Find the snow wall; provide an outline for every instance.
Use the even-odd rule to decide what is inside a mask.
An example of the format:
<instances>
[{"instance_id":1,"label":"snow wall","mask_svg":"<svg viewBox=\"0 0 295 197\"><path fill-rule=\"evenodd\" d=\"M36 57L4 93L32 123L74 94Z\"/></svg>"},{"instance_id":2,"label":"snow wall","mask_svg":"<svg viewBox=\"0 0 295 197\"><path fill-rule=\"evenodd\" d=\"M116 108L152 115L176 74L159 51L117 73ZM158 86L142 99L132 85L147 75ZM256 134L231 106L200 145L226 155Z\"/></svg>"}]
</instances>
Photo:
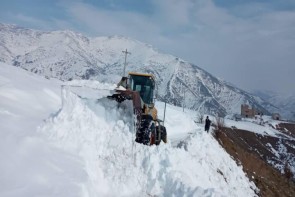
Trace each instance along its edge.
<instances>
[{"instance_id":1,"label":"snow wall","mask_svg":"<svg viewBox=\"0 0 295 197\"><path fill-rule=\"evenodd\" d=\"M46 121L39 131L49 139L51 144L75 158L73 165L82 165L84 174L80 171L75 172L76 167L69 166L69 171L74 178L66 179L62 186L63 190L62 194L59 185L52 184L52 189L59 190L59 194L67 196L240 196L255 196L256 185L249 181L242 170L220 146L211 135L204 133L203 129L194 124L193 119L168 105L166 126L168 131L168 143L149 147L134 142L134 133L132 109L128 103L118 107L116 102L104 99L107 89L112 87L108 87L100 94L96 94L99 99L80 97L67 88L63 88L62 94L63 100L62 109ZM185 140L178 142L169 135L169 130L173 133L186 133ZM163 110L163 104L159 104L158 111ZM170 121L177 117L178 122ZM189 128L187 123L194 126ZM179 131L182 127L185 131ZM61 170L57 167L56 171Z\"/></svg>"}]
</instances>

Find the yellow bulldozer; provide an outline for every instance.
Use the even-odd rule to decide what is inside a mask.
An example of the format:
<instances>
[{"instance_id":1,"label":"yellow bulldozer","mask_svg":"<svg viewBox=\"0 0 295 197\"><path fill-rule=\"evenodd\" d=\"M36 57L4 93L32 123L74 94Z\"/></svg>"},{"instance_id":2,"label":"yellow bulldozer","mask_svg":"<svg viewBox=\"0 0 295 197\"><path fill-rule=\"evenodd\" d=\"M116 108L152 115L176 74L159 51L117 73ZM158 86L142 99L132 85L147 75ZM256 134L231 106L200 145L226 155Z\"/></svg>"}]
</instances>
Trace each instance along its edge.
<instances>
[{"instance_id":1,"label":"yellow bulldozer","mask_svg":"<svg viewBox=\"0 0 295 197\"><path fill-rule=\"evenodd\" d=\"M122 77L121 81L117 84L117 88L115 93L107 98L113 99L120 103L126 100L132 100L134 112L136 119L135 125L136 131L136 137L135 141L147 145L159 145L161 141L167 144L167 135L166 128L162 125L163 121L158 119L157 110L155 107L155 91L156 85L154 76L151 74L145 74L132 72L128 72L128 77Z\"/></svg>"}]
</instances>

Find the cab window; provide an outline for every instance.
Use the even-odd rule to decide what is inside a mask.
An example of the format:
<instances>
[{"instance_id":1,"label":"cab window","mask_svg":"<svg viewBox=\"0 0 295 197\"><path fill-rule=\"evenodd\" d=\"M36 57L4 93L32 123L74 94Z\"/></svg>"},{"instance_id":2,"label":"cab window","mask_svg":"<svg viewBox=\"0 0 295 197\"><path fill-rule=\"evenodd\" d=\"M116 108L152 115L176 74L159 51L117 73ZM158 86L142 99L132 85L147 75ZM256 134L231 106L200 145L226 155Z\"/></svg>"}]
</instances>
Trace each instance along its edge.
<instances>
[{"instance_id":1,"label":"cab window","mask_svg":"<svg viewBox=\"0 0 295 197\"><path fill-rule=\"evenodd\" d=\"M130 88L134 91L135 91L139 92L140 96L144 102L145 103L149 104L153 103L153 99L154 81L150 77L144 76L139 76L131 75L129 79L130 79L130 83L131 87Z\"/></svg>"}]
</instances>

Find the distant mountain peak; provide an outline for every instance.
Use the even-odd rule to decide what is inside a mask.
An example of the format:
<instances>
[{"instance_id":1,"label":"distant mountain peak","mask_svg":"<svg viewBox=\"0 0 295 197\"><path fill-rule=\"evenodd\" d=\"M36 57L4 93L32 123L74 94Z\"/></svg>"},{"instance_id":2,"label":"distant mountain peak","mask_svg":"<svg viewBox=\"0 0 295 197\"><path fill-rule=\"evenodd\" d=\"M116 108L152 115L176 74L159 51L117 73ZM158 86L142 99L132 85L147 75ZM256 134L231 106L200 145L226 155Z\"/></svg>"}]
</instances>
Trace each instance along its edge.
<instances>
[{"instance_id":1,"label":"distant mountain peak","mask_svg":"<svg viewBox=\"0 0 295 197\"><path fill-rule=\"evenodd\" d=\"M158 87L158 98L179 106L183 104L183 91L186 90L186 95L184 105L188 108L196 110L208 114L218 114L223 116L229 113L240 113L240 106L244 103L249 103L266 114L270 113L254 97L246 92L215 77L199 67L180 58L167 54L163 54L159 52L150 45L127 37L117 35L106 37L100 37L90 38L69 30L45 32L23 28L13 25L0 24L0 43L2 43L0 49L1 54L0 61L2 61L38 74L58 78L63 80L80 79L93 79L105 82L117 83L122 74L124 59L124 54L121 52L126 49L131 52L127 59L128 65L126 70L154 74L156 78Z\"/></svg>"}]
</instances>

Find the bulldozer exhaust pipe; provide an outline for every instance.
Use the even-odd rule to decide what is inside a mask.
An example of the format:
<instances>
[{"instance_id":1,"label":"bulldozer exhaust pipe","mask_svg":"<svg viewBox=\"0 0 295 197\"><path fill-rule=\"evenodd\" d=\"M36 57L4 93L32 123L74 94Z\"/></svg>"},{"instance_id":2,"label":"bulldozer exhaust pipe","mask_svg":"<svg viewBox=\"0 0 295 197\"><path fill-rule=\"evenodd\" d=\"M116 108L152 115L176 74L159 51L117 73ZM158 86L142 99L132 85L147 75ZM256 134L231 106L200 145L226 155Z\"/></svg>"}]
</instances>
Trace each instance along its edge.
<instances>
[{"instance_id":1,"label":"bulldozer exhaust pipe","mask_svg":"<svg viewBox=\"0 0 295 197\"><path fill-rule=\"evenodd\" d=\"M166 106L166 101L165 101L164 114L163 122L163 126L164 126L165 120Z\"/></svg>"}]
</instances>

